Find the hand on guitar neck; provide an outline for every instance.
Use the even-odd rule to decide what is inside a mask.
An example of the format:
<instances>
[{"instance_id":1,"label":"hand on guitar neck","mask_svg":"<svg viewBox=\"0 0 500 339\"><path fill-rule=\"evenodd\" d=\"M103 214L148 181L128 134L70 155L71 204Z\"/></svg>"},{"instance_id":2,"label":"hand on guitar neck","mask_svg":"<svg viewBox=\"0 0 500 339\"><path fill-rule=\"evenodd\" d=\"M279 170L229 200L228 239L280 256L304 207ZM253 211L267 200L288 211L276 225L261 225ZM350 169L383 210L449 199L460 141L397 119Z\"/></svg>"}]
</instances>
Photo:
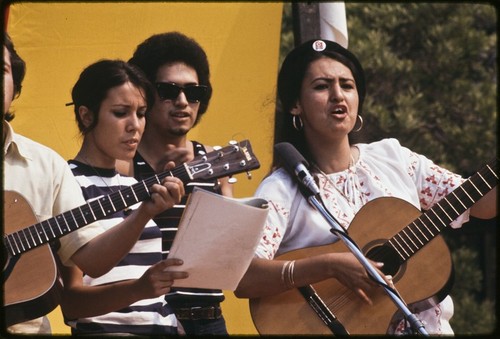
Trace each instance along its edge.
<instances>
[{"instance_id":1,"label":"hand on guitar neck","mask_svg":"<svg viewBox=\"0 0 500 339\"><path fill-rule=\"evenodd\" d=\"M89 224L142 201L153 199L153 201L143 204L143 211L135 214L141 223L165 207L163 199L171 195L175 198L183 194L174 187L179 179L185 184L193 180L209 180L258 169L261 165L253 153L249 140L233 142L228 146L195 158L191 161L159 174L133 185L38 223L31 209L29 202L16 192L4 191L4 209L5 213L4 226L4 247L7 252L7 260L4 266L3 276L5 297L4 302L7 326L44 315L54 308L59 302L57 271L54 257L48 243ZM119 252L113 250L117 245L101 234L79 250L94 252L93 247L108 248L114 253ZM98 261L113 260L108 256L100 255ZM165 186L159 185L165 180L169 183ZM111 239L124 239L110 235ZM134 213L124 220L134 218ZM114 231L119 227L114 227L109 231ZM118 245L125 246L122 240ZM124 227L122 231L126 232L128 228ZM99 244L98 240L104 243Z\"/></svg>"},{"instance_id":2,"label":"hand on guitar neck","mask_svg":"<svg viewBox=\"0 0 500 339\"><path fill-rule=\"evenodd\" d=\"M417 313L428 309L443 301L450 291L453 281L453 266L450 252L440 233L473 206L487 204L488 208L471 209L471 215L486 217L490 216L498 182L498 159L495 159L429 209L423 213L411 204L401 199L390 197L383 197L372 200L363 206L349 225L349 235L359 247L367 258L375 262L384 262L383 267L379 267L383 274L391 276L393 285L413 313ZM386 294L382 288L365 288L364 292L372 304L366 304L366 298L359 298L360 294L348 279L355 273L335 274L335 279L328 279L331 268L323 263L334 254L343 256L347 247L340 241L329 245L304 248L288 252L271 260L255 259L236 292L237 297L249 297L251 314L255 325L260 334L332 334L331 322L339 321L349 334L363 335L386 334L395 316L400 316L397 306ZM312 287L312 292L303 295L302 288L285 289L281 268L284 262L296 259L294 281L296 286Z\"/></svg>"}]
</instances>

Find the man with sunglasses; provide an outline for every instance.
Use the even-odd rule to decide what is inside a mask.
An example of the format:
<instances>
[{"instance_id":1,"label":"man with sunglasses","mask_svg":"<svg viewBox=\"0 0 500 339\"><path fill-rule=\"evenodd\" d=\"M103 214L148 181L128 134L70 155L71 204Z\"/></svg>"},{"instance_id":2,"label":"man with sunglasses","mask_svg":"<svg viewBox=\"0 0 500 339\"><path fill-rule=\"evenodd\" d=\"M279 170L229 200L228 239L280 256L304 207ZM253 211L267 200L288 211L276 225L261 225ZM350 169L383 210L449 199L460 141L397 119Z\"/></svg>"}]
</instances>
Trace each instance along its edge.
<instances>
[{"instance_id":1,"label":"man with sunglasses","mask_svg":"<svg viewBox=\"0 0 500 339\"><path fill-rule=\"evenodd\" d=\"M203 48L194 40L178 32L169 32L151 36L139 45L129 62L140 67L156 88L157 95L154 106L146 116L146 128L132 164L120 164L121 171L138 179L143 180L165 170L164 166L169 161L174 161L178 165L192 160L195 156L212 151L212 147L188 139L188 132L197 125L207 109L212 93L208 60ZM220 304L225 299L222 290L192 289L183 289L179 288L171 291L166 297L167 302L173 306L177 317L187 335L228 335ZM157 216L154 220L162 230L164 257L168 256L169 250L175 235L187 198L187 194L181 203ZM184 188L188 195L195 186L232 197L232 189L226 177L218 181L198 183L194 182Z\"/></svg>"}]
</instances>

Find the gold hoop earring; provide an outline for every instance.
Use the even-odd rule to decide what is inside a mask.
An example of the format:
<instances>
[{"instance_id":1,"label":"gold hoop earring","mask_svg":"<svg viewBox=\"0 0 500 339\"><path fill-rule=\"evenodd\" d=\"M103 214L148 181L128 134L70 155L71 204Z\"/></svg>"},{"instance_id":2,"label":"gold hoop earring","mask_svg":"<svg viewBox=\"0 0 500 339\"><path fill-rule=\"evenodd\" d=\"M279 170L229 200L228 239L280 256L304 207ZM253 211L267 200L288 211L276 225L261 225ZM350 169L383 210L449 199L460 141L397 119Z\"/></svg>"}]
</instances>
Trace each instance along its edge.
<instances>
[{"instance_id":1,"label":"gold hoop earring","mask_svg":"<svg viewBox=\"0 0 500 339\"><path fill-rule=\"evenodd\" d=\"M299 115L293 115L292 118L292 123L295 129L298 131L302 130L303 126L303 123ZM297 120L298 117L298 122Z\"/></svg>"},{"instance_id":2,"label":"gold hoop earring","mask_svg":"<svg viewBox=\"0 0 500 339\"><path fill-rule=\"evenodd\" d=\"M363 119L361 115L357 115L357 119L358 117L360 121L360 126L356 129L352 131L354 132L359 132L363 127L363 123L364 125Z\"/></svg>"}]
</instances>

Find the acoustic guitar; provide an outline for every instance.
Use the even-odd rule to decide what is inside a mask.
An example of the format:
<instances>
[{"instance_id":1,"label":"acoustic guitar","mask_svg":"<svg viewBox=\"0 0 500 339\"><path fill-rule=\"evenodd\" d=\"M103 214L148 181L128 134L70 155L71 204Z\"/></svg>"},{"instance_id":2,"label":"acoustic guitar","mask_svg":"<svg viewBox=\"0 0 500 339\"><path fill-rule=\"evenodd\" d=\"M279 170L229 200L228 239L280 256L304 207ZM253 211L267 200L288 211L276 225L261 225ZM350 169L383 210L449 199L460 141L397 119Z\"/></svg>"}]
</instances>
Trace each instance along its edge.
<instances>
[{"instance_id":1,"label":"acoustic guitar","mask_svg":"<svg viewBox=\"0 0 500 339\"><path fill-rule=\"evenodd\" d=\"M366 204L356 215L348 229L349 235L359 247L367 258L384 263L383 272L387 275L392 275L394 284L398 292L414 314L427 308L443 300L450 290L453 280L453 267L450 252L440 232L488 192L498 184L498 159L495 159L428 210L423 213L407 202L397 198L385 197L375 199ZM318 283L287 291L270 297L250 299L250 309L253 321L260 334L357 334L362 335L385 334L393 317L401 313L393 301L382 288L375 288L368 294L374 305L368 305L350 290L335 279L329 279ZM326 253L344 252L348 251L344 243L340 241L332 244L295 250L276 257L280 260L298 259Z\"/></svg>"},{"instance_id":2,"label":"acoustic guitar","mask_svg":"<svg viewBox=\"0 0 500 339\"><path fill-rule=\"evenodd\" d=\"M227 146L197 157L193 160L128 187L38 223L27 200L15 191L4 191L4 235L3 242L6 259L3 270L4 294L4 310L7 326L42 316L54 309L59 303L61 282L58 275L57 264L49 244L50 242L93 222L104 218L150 197L149 187L168 176L178 177L185 184L194 180L208 180L224 177L243 172L248 172L260 167L259 160L254 156L249 140L238 142L234 141Z\"/></svg>"}]
</instances>

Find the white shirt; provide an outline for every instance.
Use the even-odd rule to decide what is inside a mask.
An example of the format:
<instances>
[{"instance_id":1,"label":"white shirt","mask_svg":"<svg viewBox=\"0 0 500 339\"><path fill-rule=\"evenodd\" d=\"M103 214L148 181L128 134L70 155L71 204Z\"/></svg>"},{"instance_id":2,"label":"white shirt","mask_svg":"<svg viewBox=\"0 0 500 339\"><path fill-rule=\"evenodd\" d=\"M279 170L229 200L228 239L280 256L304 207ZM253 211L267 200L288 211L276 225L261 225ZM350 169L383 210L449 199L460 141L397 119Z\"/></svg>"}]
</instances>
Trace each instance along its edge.
<instances>
[{"instance_id":1,"label":"white shirt","mask_svg":"<svg viewBox=\"0 0 500 339\"><path fill-rule=\"evenodd\" d=\"M355 145L359 150L359 160L350 168L341 172L329 174L321 173L313 167L311 171L317 179L322 199L328 210L343 227L348 228L355 215L368 202L379 197L392 197L405 200L420 210L428 209L457 187L464 181L462 177L438 166L424 156L417 154L402 146L394 139L386 139L375 143ZM269 259L295 249L330 244L339 239L330 232L331 226L318 211L314 209L302 195L296 181L283 169L279 169L263 180L256 191L256 195L269 201L270 211L266 222L263 236L256 252L256 256ZM453 304L448 296L443 302L432 309L421 313L427 323L428 331L432 333L452 333L448 320L453 315ZM452 227L459 227L470 218L468 210L452 223Z\"/></svg>"},{"instance_id":2,"label":"white shirt","mask_svg":"<svg viewBox=\"0 0 500 339\"><path fill-rule=\"evenodd\" d=\"M4 172L3 191L14 191L23 196L29 203L38 222L45 220L82 205L85 203L81 190L65 160L53 150L32 140L15 133L9 123L4 120L3 127L6 132L6 136L4 144ZM96 236L104 231L97 222L68 234L59 239L61 244L58 254L63 264L72 265L71 256L82 246ZM31 321L30 325L23 323L15 325L8 329L19 333L49 333L50 329L46 326L42 326L42 318ZM5 233L9 234L8 225L5 225Z\"/></svg>"}]
</instances>

